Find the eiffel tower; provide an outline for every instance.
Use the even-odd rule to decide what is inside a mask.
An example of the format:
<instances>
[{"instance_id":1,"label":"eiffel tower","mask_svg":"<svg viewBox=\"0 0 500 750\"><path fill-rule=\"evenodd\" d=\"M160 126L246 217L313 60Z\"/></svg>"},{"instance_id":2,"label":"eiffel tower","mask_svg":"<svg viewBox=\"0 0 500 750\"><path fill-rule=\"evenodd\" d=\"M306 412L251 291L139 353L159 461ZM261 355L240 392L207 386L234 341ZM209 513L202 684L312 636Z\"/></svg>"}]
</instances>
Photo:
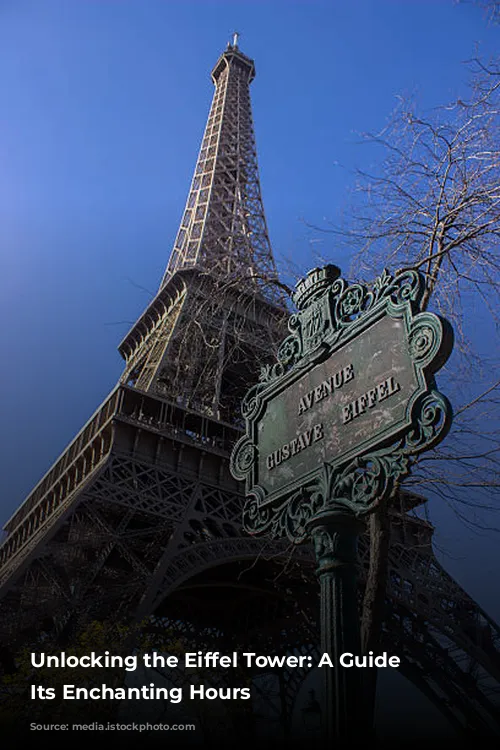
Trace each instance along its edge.
<instances>
[{"instance_id":1,"label":"eiffel tower","mask_svg":"<svg viewBox=\"0 0 500 750\"><path fill-rule=\"evenodd\" d=\"M240 51L236 34L213 68L214 95L183 217L159 291L118 347L126 363L121 380L5 525L7 536L0 549L0 637L4 644L15 644L39 631L64 639L92 620L148 621L160 628L173 627L189 636L193 651L199 645L243 643L248 651L265 652L317 653L317 594L312 553L307 546L292 553L285 543L270 543L245 536L240 526L244 491L229 473L229 452L243 431L239 404L248 387L257 381L260 367L275 358L288 315L271 250L261 196L249 88L255 74L254 62ZM386 649L401 656L401 672L433 701L456 729L490 736L499 731L500 629L440 566L432 551L432 526L408 513L424 500L405 491L392 511L390 569L383 634ZM296 670L276 677L281 697L279 720L286 729L305 673ZM369 545L365 536L360 543L362 585L368 564Z\"/></svg>"}]
</instances>

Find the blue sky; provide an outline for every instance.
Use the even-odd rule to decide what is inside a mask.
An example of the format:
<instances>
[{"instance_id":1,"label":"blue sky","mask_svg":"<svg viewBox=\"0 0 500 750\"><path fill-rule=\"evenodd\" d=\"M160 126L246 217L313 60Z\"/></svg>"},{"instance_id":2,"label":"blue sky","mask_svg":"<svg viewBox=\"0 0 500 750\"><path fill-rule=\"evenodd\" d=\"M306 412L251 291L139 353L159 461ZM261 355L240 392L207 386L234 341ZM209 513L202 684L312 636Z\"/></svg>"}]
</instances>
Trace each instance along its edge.
<instances>
[{"instance_id":1,"label":"blue sky","mask_svg":"<svg viewBox=\"0 0 500 750\"><path fill-rule=\"evenodd\" d=\"M317 262L316 252L348 271L350 258L337 248L334 236L316 233L306 226L336 220L349 204L355 166L365 167L375 156L360 144L359 133L383 128L401 93L414 94L421 107L428 109L457 98L465 89L467 74L463 62L473 56L476 43L486 57L498 50L498 28L488 27L480 7L446 0L311 1L181 2L150 0L0 0L0 321L2 417L0 425L0 516L5 520L115 384L122 368L116 345L157 288L168 259L186 197L213 91L209 72L235 29L241 32L240 49L255 59L257 76L251 88L263 194L272 242L278 259L289 258L305 271ZM434 503L431 514L439 528L437 540L448 568L496 617L500 614L491 576L497 557L498 536L473 534L458 523L450 512Z\"/></svg>"}]
</instances>

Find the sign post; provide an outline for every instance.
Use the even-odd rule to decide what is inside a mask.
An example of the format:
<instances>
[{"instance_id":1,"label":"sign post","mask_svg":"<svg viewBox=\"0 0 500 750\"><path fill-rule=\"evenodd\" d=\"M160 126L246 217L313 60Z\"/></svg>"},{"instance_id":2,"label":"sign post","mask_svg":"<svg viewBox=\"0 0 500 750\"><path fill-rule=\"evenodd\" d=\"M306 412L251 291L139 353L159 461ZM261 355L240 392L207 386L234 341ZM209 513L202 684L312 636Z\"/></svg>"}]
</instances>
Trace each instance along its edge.
<instances>
[{"instance_id":1,"label":"sign post","mask_svg":"<svg viewBox=\"0 0 500 750\"><path fill-rule=\"evenodd\" d=\"M321 651L329 654L335 667L325 669L327 712L325 731L328 740L352 738L360 727L361 696L359 670L339 666L341 653L360 654L356 575L357 537L363 529L363 519L389 498L400 480L409 474L412 457L434 446L447 435L451 422L451 405L435 387L434 374L444 363L452 350L453 333L446 321L432 313L420 311L424 282L420 273L410 270L391 275L386 271L368 288L361 284L347 285L334 265L312 270L297 286L293 298L298 311L289 320L290 335L282 342L275 365L264 367L259 382L248 391L241 407L246 421L246 434L235 444L230 467L236 479L245 480L247 500L243 516L244 528L251 534L286 535L297 544L309 538L314 544L321 590Z\"/></svg>"},{"instance_id":2,"label":"sign post","mask_svg":"<svg viewBox=\"0 0 500 750\"><path fill-rule=\"evenodd\" d=\"M324 733L327 740L352 738L361 732L362 723L359 716L363 702L359 669L341 669L338 661L343 653L360 654L360 640L357 591L357 538L363 526L352 513L333 510L317 514L307 525L307 531L313 541L317 563L317 573L320 583L320 617L321 653L328 653L335 667L323 669L327 708L324 721Z\"/></svg>"}]
</instances>

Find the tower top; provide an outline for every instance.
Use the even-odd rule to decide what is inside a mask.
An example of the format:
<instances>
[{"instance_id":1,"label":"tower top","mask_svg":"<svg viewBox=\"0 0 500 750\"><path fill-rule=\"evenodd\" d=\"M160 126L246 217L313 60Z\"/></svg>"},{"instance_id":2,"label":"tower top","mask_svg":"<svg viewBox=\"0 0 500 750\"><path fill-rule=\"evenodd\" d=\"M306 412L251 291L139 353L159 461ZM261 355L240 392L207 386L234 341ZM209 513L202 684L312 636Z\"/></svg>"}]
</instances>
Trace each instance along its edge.
<instances>
[{"instance_id":1,"label":"tower top","mask_svg":"<svg viewBox=\"0 0 500 750\"><path fill-rule=\"evenodd\" d=\"M220 56L212 71L212 81L217 86L217 81L221 73L226 69L227 65L235 64L243 67L247 72L249 83L255 78L255 68L254 61L243 53L241 51L238 45L240 35L237 31L233 33L232 41L228 41L227 46Z\"/></svg>"},{"instance_id":2,"label":"tower top","mask_svg":"<svg viewBox=\"0 0 500 750\"><path fill-rule=\"evenodd\" d=\"M185 209L177 237L161 284L162 288L176 272L194 267L226 279L238 279L239 285L256 291L274 302L276 295L267 282L276 279L277 274L269 239L260 189L249 86L255 75L254 61L238 49L239 32L234 32L232 39L212 70L212 80L215 86L214 96Z\"/></svg>"}]
</instances>

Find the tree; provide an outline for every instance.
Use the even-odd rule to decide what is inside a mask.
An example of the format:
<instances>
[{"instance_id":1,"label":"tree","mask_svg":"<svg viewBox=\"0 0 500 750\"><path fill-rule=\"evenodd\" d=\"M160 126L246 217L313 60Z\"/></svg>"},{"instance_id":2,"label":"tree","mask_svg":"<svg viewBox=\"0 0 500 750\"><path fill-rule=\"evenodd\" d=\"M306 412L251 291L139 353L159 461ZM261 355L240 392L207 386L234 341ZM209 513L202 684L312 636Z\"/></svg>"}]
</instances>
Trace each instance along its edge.
<instances>
[{"instance_id":1,"label":"tree","mask_svg":"<svg viewBox=\"0 0 500 750\"><path fill-rule=\"evenodd\" d=\"M478 4L485 12L487 19L492 23L496 23L500 22L500 2L497 0L475 0L476 4Z\"/></svg>"},{"instance_id":2,"label":"tree","mask_svg":"<svg viewBox=\"0 0 500 750\"><path fill-rule=\"evenodd\" d=\"M500 456L498 346L478 342L478 324L493 338L499 331L498 297L500 286L500 60L484 61L477 57L469 62L469 95L423 116L413 102L401 98L386 127L380 133L364 135L366 142L383 150L378 169L358 171L352 212L344 226L323 229L337 234L355 253L356 281L371 280L384 269L417 269L426 277L422 309L431 306L451 322L455 330L455 351L439 383L454 404L454 427L444 444L421 456L406 484L439 494L467 524L491 529L488 511L500 508ZM378 650L387 580L389 525L387 508L381 508L370 518L370 568L363 602L362 631L364 650Z\"/></svg>"},{"instance_id":3,"label":"tree","mask_svg":"<svg viewBox=\"0 0 500 750\"><path fill-rule=\"evenodd\" d=\"M359 173L358 193L363 199L346 236L358 245L357 266L372 277L375 268L382 266L417 269L425 275L426 287L422 307L432 306L453 323L456 338L452 377L448 374L447 391L451 390L455 409L455 423L451 438L440 448L422 457L412 482L430 485L449 500L457 497L457 488L484 490L489 495L485 507L492 506L492 494L498 494L499 443L495 426L485 429L484 411L487 406L490 411L499 404L500 383L493 367L495 350L491 348L487 356L479 350L474 332L479 320L492 336L500 322L496 307L500 285L500 68L498 61L487 64L476 58L468 101L459 100L424 117L417 114L415 107L402 100L383 133L366 137L384 149L385 157L379 174ZM479 497L474 500L474 507L478 507Z\"/></svg>"}]
</instances>

